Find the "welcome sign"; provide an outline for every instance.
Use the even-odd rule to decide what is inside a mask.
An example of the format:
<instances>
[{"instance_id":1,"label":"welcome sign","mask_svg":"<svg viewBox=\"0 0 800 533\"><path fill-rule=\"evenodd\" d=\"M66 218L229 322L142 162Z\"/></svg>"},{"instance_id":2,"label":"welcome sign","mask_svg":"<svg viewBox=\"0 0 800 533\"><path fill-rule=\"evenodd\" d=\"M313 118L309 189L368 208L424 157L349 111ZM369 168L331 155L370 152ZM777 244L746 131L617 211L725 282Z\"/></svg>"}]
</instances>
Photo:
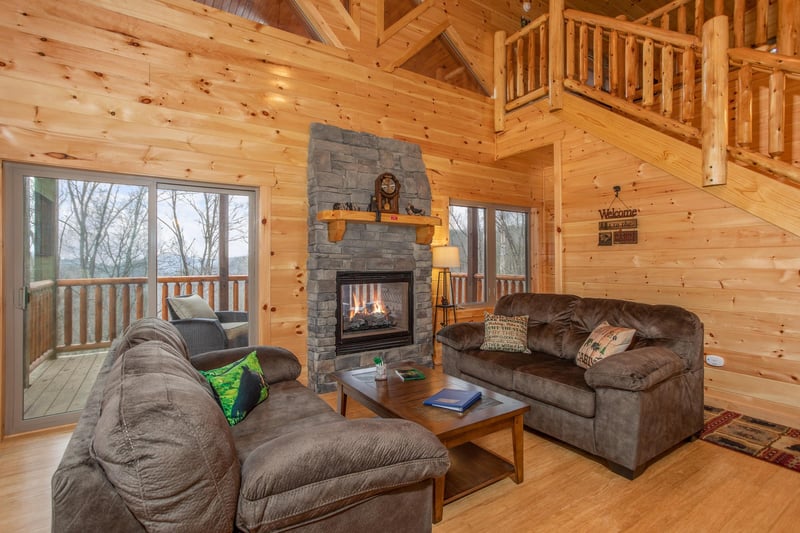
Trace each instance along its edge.
<instances>
[{"instance_id":1,"label":"welcome sign","mask_svg":"<svg viewBox=\"0 0 800 533\"><path fill-rule=\"evenodd\" d=\"M598 226L598 246L611 246L615 244L638 244L638 209L634 208L616 209L609 207L610 208L598 210L601 220Z\"/></svg>"}]
</instances>

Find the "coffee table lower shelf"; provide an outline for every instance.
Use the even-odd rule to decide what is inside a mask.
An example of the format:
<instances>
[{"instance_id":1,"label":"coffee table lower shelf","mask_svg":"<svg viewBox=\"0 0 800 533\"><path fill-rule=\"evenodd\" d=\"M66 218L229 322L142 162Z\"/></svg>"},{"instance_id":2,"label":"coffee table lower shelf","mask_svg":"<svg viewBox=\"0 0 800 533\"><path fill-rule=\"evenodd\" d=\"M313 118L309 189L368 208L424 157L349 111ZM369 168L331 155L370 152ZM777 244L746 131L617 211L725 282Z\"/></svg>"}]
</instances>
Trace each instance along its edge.
<instances>
[{"instance_id":1,"label":"coffee table lower shelf","mask_svg":"<svg viewBox=\"0 0 800 533\"><path fill-rule=\"evenodd\" d=\"M451 466L445 477L443 504L448 504L505 478L513 476L515 472L514 465L491 452L470 442L449 449Z\"/></svg>"}]
</instances>

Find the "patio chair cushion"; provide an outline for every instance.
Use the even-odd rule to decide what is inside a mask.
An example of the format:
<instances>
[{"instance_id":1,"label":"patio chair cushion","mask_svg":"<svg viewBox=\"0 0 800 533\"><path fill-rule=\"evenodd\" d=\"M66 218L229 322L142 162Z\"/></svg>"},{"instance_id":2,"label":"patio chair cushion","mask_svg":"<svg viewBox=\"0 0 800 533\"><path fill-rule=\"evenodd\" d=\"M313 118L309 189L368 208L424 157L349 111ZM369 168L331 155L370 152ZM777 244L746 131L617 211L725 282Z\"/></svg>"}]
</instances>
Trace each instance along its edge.
<instances>
[{"instance_id":1,"label":"patio chair cushion","mask_svg":"<svg viewBox=\"0 0 800 533\"><path fill-rule=\"evenodd\" d=\"M109 372L103 395L102 406L90 450L133 515L149 531L171 531L178 525L185 531L233 531L240 481L240 465L227 421L212 396L200 383L205 379L169 345L159 341L149 341L132 348L117 359Z\"/></svg>"},{"instance_id":2,"label":"patio chair cushion","mask_svg":"<svg viewBox=\"0 0 800 533\"><path fill-rule=\"evenodd\" d=\"M176 316L180 319L205 318L217 320L218 318L206 300L196 294L191 294L193 295L169 298L169 302Z\"/></svg>"},{"instance_id":3,"label":"patio chair cushion","mask_svg":"<svg viewBox=\"0 0 800 533\"><path fill-rule=\"evenodd\" d=\"M249 326L248 322L222 322L221 325L224 331L230 347L245 345L249 334ZM239 341L244 340L244 343Z\"/></svg>"}]
</instances>

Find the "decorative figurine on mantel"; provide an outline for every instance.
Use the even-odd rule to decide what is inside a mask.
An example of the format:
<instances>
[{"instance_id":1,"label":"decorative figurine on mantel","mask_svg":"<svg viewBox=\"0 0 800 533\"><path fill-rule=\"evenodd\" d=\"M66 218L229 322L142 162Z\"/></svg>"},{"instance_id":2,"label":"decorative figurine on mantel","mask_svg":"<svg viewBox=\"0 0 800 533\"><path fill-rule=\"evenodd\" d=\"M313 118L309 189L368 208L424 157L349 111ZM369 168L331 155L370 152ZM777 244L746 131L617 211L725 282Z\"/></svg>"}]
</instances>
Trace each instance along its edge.
<instances>
[{"instance_id":1,"label":"decorative figurine on mantel","mask_svg":"<svg viewBox=\"0 0 800 533\"><path fill-rule=\"evenodd\" d=\"M414 204L409 203L406 208L406 212L410 215L420 216L424 216L426 214L425 213L424 209L417 208L412 205Z\"/></svg>"}]
</instances>

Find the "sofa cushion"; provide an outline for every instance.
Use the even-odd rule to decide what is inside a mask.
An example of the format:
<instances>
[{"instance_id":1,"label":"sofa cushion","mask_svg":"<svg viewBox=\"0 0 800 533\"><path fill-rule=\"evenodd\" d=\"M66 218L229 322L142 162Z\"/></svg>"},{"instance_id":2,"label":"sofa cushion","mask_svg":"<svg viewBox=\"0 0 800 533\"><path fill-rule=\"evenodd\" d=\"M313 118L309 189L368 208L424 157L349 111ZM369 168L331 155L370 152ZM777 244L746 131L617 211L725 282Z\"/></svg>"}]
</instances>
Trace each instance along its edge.
<instances>
[{"instance_id":1,"label":"sofa cushion","mask_svg":"<svg viewBox=\"0 0 800 533\"><path fill-rule=\"evenodd\" d=\"M636 329L637 333L632 349L648 346L659 346L669 349L681 357L687 370L694 370L702 368L703 324L695 314L676 306L668 305L655 305L621 300L594 298L583 298L576 304L569 329L564 338L563 351L573 357L593 329L602 322L606 321L617 326Z\"/></svg>"},{"instance_id":2,"label":"sofa cushion","mask_svg":"<svg viewBox=\"0 0 800 533\"><path fill-rule=\"evenodd\" d=\"M216 398L228 422L232 426L243 420L252 409L267 398L269 389L257 356L256 351L252 352L240 359L222 367L209 370L200 370L201 374L208 380L216 394Z\"/></svg>"},{"instance_id":3,"label":"sofa cushion","mask_svg":"<svg viewBox=\"0 0 800 533\"><path fill-rule=\"evenodd\" d=\"M508 390L513 389L513 370L530 362L530 355L519 352L487 351L481 350L469 350L462 353L457 362L459 370L463 373L486 382L491 383Z\"/></svg>"},{"instance_id":4,"label":"sofa cushion","mask_svg":"<svg viewBox=\"0 0 800 533\"><path fill-rule=\"evenodd\" d=\"M531 353L527 346L527 335L528 315L510 316L497 315L486 312L484 314L485 335L484 340L480 348L482 350L495 350L513 352Z\"/></svg>"},{"instance_id":5,"label":"sofa cushion","mask_svg":"<svg viewBox=\"0 0 800 533\"><path fill-rule=\"evenodd\" d=\"M539 401L587 418L593 417L595 413L595 391L588 386L584 378L585 370L577 366L568 360L537 353L527 364L516 369L513 373L513 390L524 395Z\"/></svg>"},{"instance_id":6,"label":"sofa cushion","mask_svg":"<svg viewBox=\"0 0 800 533\"><path fill-rule=\"evenodd\" d=\"M324 400L303 384L293 380L270 384L270 396L255 409L241 422L230 428L235 444L240 463L243 463L252 451L265 442L277 438L286 433L314 428L322 424L344 420L342 416L334 411ZM265 378L270 379L270 371L265 368ZM269 428L268 433L263 428Z\"/></svg>"},{"instance_id":7,"label":"sofa cushion","mask_svg":"<svg viewBox=\"0 0 800 533\"><path fill-rule=\"evenodd\" d=\"M251 453L244 464L237 523L241 530L252 532L282 531L330 515L359 503L382 492L413 484L420 480L444 476L450 465L448 451L432 433L418 424L405 420L372 418L356 420L345 420L285 434L262 445ZM402 524L386 524L386 531L406 531ZM347 530L356 531L366 529L353 522ZM417 509L406 509L411 514Z\"/></svg>"},{"instance_id":8,"label":"sofa cushion","mask_svg":"<svg viewBox=\"0 0 800 533\"><path fill-rule=\"evenodd\" d=\"M625 351L631 343L636 332L635 329L612 326L607 322L604 321L594 329L578 351L576 358L577 365L585 369L589 368L599 361L605 358Z\"/></svg>"},{"instance_id":9,"label":"sofa cushion","mask_svg":"<svg viewBox=\"0 0 800 533\"><path fill-rule=\"evenodd\" d=\"M91 445L91 452L136 519L149 531L174 531L177 524L185 531L233 531L240 480L240 468L227 422L210 394L199 382L203 379L182 356L167 344L159 341L149 341L132 348L116 360L108 375L103 395L102 408Z\"/></svg>"},{"instance_id":10,"label":"sofa cushion","mask_svg":"<svg viewBox=\"0 0 800 533\"><path fill-rule=\"evenodd\" d=\"M528 348L534 352L540 352L559 357L574 359L575 352L565 354L562 350L564 337L570 326L570 318L574 308L580 298L574 295L556 294L519 293L504 296L498 300L494 310L495 314L510 315L528 315Z\"/></svg>"}]
</instances>

